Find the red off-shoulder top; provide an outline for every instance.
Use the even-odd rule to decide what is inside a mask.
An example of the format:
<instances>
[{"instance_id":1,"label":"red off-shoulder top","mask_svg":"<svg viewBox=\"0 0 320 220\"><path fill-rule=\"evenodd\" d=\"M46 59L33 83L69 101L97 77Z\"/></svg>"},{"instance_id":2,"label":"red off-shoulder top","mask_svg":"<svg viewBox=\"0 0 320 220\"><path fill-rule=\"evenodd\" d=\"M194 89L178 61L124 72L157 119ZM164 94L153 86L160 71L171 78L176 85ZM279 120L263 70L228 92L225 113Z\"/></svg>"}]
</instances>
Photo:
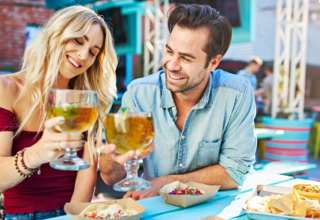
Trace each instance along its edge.
<instances>
[{"instance_id":1,"label":"red off-shoulder top","mask_svg":"<svg viewBox=\"0 0 320 220\"><path fill-rule=\"evenodd\" d=\"M43 164L41 167L41 175L34 174L31 178L26 179L19 184L9 189L4 192L4 209L5 213L15 214L16 213L26 213L38 211L48 211L63 208L64 204L70 200L74 189L74 184L76 176L76 172L72 171L61 171L53 169L47 164ZM42 134L40 133L27 131L23 131L13 138L12 151L12 155L15 155L18 151L29 147L38 141ZM12 112L6 109L0 107L0 132L6 131L10 131L14 132L18 130L19 124L16 115ZM16 172L14 169L12 172ZM1 149L1 142L0 147Z\"/></svg>"}]
</instances>

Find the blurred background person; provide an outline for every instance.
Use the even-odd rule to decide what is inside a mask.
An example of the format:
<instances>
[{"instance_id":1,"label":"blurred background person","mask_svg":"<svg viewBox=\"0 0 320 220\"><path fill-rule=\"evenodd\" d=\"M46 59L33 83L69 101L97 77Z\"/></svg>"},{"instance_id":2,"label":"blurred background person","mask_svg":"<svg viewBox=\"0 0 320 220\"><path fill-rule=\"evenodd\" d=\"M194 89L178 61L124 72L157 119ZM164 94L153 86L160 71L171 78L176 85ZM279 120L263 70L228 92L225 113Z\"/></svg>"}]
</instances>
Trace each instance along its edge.
<instances>
[{"instance_id":1,"label":"blurred background person","mask_svg":"<svg viewBox=\"0 0 320 220\"><path fill-rule=\"evenodd\" d=\"M263 100L264 108L264 114L270 114L271 110L272 99L273 83L273 69L271 65L268 65L264 67L264 70L265 76L263 79L261 83L261 88L257 89L255 94L256 96Z\"/></svg>"},{"instance_id":2,"label":"blurred background person","mask_svg":"<svg viewBox=\"0 0 320 220\"><path fill-rule=\"evenodd\" d=\"M248 63L245 68L240 70L237 74L245 78L249 81L255 91L257 88L257 78L255 74L259 71L263 63L262 59L258 57L253 57Z\"/></svg>"},{"instance_id":3,"label":"blurred background person","mask_svg":"<svg viewBox=\"0 0 320 220\"><path fill-rule=\"evenodd\" d=\"M238 75L241 76L247 80L248 80L254 91L256 92L258 87L257 78L256 74L258 73L263 63L262 59L256 56L254 57L252 57L248 63L244 68L239 71L238 70ZM263 101L260 96L256 96L255 102L256 102L257 115L259 115L263 113L264 105Z\"/></svg>"}]
</instances>

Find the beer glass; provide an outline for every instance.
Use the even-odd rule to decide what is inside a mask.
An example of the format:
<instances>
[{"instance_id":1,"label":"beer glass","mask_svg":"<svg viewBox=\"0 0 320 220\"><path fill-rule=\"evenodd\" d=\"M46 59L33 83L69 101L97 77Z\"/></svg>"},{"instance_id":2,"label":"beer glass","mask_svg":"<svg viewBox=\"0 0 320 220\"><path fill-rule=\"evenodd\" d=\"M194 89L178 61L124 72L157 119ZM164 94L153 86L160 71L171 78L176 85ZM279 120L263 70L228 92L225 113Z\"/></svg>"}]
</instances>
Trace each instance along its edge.
<instances>
[{"instance_id":1,"label":"beer glass","mask_svg":"<svg viewBox=\"0 0 320 220\"><path fill-rule=\"evenodd\" d=\"M53 127L58 132L83 132L89 130L93 126L97 119L98 115L98 100L97 95L95 91L87 90L79 90L57 89L51 89L49 92L47 110L47 116L49 119L54 117L63 116L65 120L63 124ZM50 166L55 169L62 170L73 170L75 171L88 168L89 164L77 156L77 149L71 148L66 148L63 157L60 158L52 162L50 162Z\"/></svg>"},{"instance_id":2,"label":"beer glass","mask_svg":"<svg viewBox=\"0 0 320 220\"><path fill-rule=\"evenodd\" d=\"M131 150L135 150L144 155L150 153L150 148L154 137L154 133L153 122L152 117L150 113L138 113L121 112L117 113L111 113L107 115L104 121L106 132L106 138L108 143L116 144L116 152L119 154L124 154ZM126 162L125 167L127 174L126 178L117 183L113 186L114 190L123 192L127 191L136 190L143 190L148 188L151 186L150 182L138 177L139 160L134 159Z\"/></svg>"}]
</instances>

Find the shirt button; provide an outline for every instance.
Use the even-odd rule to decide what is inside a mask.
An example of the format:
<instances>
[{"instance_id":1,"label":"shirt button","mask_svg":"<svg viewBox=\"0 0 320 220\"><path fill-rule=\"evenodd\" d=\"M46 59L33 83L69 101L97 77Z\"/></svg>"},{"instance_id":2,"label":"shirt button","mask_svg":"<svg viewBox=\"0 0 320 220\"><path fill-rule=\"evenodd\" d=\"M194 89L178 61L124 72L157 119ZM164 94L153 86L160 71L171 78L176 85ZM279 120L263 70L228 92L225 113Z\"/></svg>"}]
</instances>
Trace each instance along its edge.
<instances>
[{"instance_id":1,"label":"shirt button","mask_svg":"<svg viewBox=\"0 0 320 220\"><path fill-rule=\"evenodd\" d=\"M183 163L179 163L179 167L182 168L183 168Z\"/></svg>"},{"instance_id":2,"label":"shirt button","mask_svg":"<svg viewBox=\"0 0 320 220\"><path fill-rule=\"evenodd\" d=\"M181 137L181 140L185 140L186 138L183 134Z\"/></svg>"}]
</instances>

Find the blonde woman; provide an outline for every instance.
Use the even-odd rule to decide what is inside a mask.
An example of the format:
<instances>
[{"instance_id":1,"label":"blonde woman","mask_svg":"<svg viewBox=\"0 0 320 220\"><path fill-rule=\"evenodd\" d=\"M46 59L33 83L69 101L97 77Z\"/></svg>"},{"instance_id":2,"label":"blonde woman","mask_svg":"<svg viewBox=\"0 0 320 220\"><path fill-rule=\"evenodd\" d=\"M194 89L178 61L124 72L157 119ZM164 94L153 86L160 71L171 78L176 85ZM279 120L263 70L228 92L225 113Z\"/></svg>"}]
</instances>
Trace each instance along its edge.
<instances>
[{"instance_id":1,"label":"blonde woman","mask_svg":"<svg viewBox=\"0 0 320 220\"><path fill-rule=\"evenodd\" d=\"M87 89L94 90L98 93L100 118L108 111L116 94L116 80L115 71L117 64L117 59L114 48L111 34L103 19L90 9L80 6L73 6L61 10L53 15L37 38L32 42L25 52L21 70L17 73L0 77L0 162L1 166L0 175L0 191L4 193L4 203L5 219L33 219L46 218L63 214L63 205L70 200L77 201L90 201L96 179L96 161L89 169L77 172L54 170L48 166L48 162L55 160L64 153L63 149L67 147L82 147L84 144L80 133L68 134L54 132L52 127L63 122L63 118L54 118L46 121L46 105L48 94L50 88L68 89ZM89 160L88 148L91 144L85 144L83 158ZM95 128L99 134L102 128L101 122L97 122ZM88 140L93 140L93 132L88 134ZM117 181L119 177L113 173L111 176ZM114 146L109 146L109 151L113 150ZM113 182L112 177L108 182Z\"/></svg>"}]
</instances>

